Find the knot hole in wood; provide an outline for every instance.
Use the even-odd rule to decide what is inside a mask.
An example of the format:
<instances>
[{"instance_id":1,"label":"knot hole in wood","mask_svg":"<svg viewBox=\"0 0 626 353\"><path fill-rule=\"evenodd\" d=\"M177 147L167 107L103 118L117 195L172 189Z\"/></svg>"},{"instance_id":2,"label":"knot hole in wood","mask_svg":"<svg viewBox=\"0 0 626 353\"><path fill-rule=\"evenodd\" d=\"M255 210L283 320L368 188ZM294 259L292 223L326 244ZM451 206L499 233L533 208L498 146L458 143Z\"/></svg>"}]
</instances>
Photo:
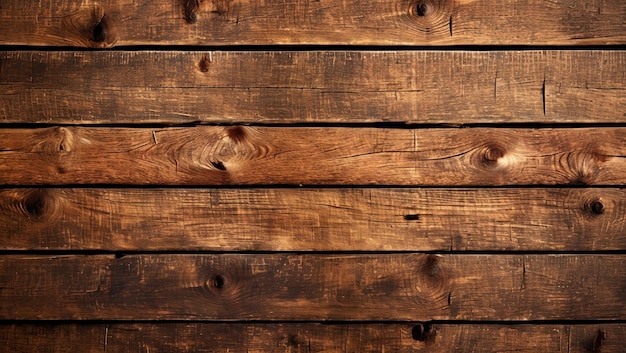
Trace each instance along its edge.
<instances>
[{"instance_id":1,"label":"knot hole in wood","mask_svg":"<svg viewBox=\"0 0 626 353\"><path fill-rule=\"evenodd\" d=\"M34 218L40 220L47 220L51 218L57 208L57 203L51 192L47 189L34 189L27 192L19 206L19 207L24 215L31 219Z\"/></svg>"},{"instance_id":2,"label":"knot hole in wood","mask_svg":"<svg viewBox=\"0 0 626 353\"><path fill-rule=\"evenodd\" d=\"M415 7L416 14L420 17L426 16L427 15L429 11L429 7L427 3L425 2L420 2L416 4L416 9Z\"/></svg>"},{"instance_id":3,"label":"knot hole in wood","mask_svg":"<svg viewBox=\"0 0 626 353\"><path fill-rule=\"evenodd\" d=\"M193 24L197 22L197 11L199 7L199 0L183 0L183 6L184 10L183 12L183 16L186 22L190 24Z\"/></svg>"},{"instance_id":4,"label":"knot hole in wood","mask_svg":"<svg viewBox=\"0 0 626 353\"><path fill-rule=\"evenodd\" d=\"M420 322L413 326L411 333L414 340L422 342L430 342L434 339L436 335L436 331L432 324L425 322Z\"/></svg>"},{"instance_id":5,"label":"knot hole in wood","mask_svg":"<svg viewBox=\"0 0 626 353\"><path fill-rule=\"evenodd\" d=\"M417 30L429 34L434 34L442 36L452 36L452 28L451 1L443 0L408 0L408 15L412 22L417 25Z\"/></svg>"},{"instance_id":6,"label":"knot hole in wood","mask_svg":"<svg viewBox=\"0 0 626 353\"><path fill-rule=\"evenodd\" d=\"M218 273L213 273L215 274L210 275L206 281L205 283L205 287L208 291L216 293L224 291L226 289L229 282L226 277L222 274Z\"/></svg>"},{"instance_id":7,"label":"knot hole in wood","mask_svg":"<svg viewBox=\"0 0 626 353\"><path fill-rule=\"evenodd\" d=\"M99 48L104 48L113 46L116 41L116 34L117 32L115 27L114 22L108 15L103 12L95 15L91 26L89 32L89 41L92 47Z\"/></svg>"},{"instance_id":8,"label":"knot hole in wood","mask_svg":"<svg viewBox=\"0 0 626 353\"><path fill-rule=\"evenodd\" d=\"M43 216L46 211L46 207L47 205L45 191L41 189L36 189L29 194L24 201L23 208L27 213L28 215L40 218Z\"/></svg>"},{"instance_id":9,"label":"knot hole in wood","mask_svg":"<svg viewBox=\"0 0 626 353\"><path fill-rule=\"evenodd\" d=\"M583 208L586 213L591 216L598 216L604 214L606 210L605 204L599 199L592 199L584 202L584 206Z\"/></svg>"},{"instance_id":10,"label":"knot hole in wood","mask_svg":"<svg viewBox=\"0 0 626 353\"><path fill-rule=\"evenodd\" d=\"M214 287L218 289L222 289L224 287L225 283L225 279L222 275L218 274L216 274L213 278L212 283Z\"/></svg>"},{"instance_id":11,"label":"knot hole in wood","mask_svg":"<svg viewBox=\"0 0 626 353\"><path fill-rule=\"evenodd\" d=\"M101 21L94 26L92 33L93 33L92 40L96 42L103 42L106 38L106 29L105 24Z\"/></svg>"}]
</instances>

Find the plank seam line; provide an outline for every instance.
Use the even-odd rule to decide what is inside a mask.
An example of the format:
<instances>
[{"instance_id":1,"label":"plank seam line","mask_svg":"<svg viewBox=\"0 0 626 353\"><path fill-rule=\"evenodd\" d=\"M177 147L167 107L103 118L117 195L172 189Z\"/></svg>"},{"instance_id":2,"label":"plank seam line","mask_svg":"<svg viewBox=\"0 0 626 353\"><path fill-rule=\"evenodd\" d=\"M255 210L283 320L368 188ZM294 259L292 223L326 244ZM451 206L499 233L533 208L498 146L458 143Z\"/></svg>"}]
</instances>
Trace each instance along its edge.
<instances>
[{"instance_id":1,"label":"plank seam line","mask_svg":"<svg viewBox=\"0 0 626 353\"><path fill-rule=\"evenodd\" d=\"M80 123L75 124L69 123L26 123L0 122L0 129L42 129L56 127L107 129L126 129L130 128L141 129L191 128L198 127L225 127L240 126L266 128L337 128L376 129L418 130L441 129L482 129L486 128L497 129L527 129L531 130L544 129L583 129L606 128L626 128L626 119L621 122L599 123L541 123L537 122L521 123L465 123L461 124L447 123L408 123L400 121L392 122L365 122L343 123L324 122L314 123L261 123L231 122L227 123L194 121L175 123L94 123L90 124Z\"/></svg>"},{"instance_id":2,"label":"plank seam line","mask_svg":"<svg viewBox=\"0 0 626 353\"><path fill-rule=\"evenodd\" d=\"M82 256L114 256L117 260L129 256L140 256L161 255L184 256L243 255L257 256L266 255L330 256L337 255L343 256L398 255L444 255L465 256L488 255L511 256L537 255L556 256L591 256L596 255L603 256L626 255L626 249L612 250L565 250L561 251L547 250L455 250L392 250L388 251L370 250L335 250L313 251L283 250L230 250L226 251L210 250L129 250L125 249L113 250L88 249L84 250L0 250L0 256L39 256L43 257Z\"/></svg>"},{"instance_id":3,"label":"plank seam line","mask_svg":"<svg viewBox=\"0 0 626 353\"><path fill-rule=\"evenodd\" d=\"M496 44L488 45L359 45L348 45L344 44L334 45L300 44L270 45L248 45L244 44L222 45L168 45L164 46L147 44L143 45L122 45L109 48L95 48L64 46L5 45L0 45L0 51L82 51L116 51L151 52L158 51L162 52L181 51L195 52L204 51L276 51L293 52L298 51L305 52L324 51L329 52L352 51L374 52L395 51L421 51L454 52L458 51L471 52L500 51L500 52L515 51L591 51L626 50L626 44L584 45L500 45Z\"/></svg>"},{"instance_id":4,"label":"plank seam line","mask_svg":"<svg viewBox=\"0 0 626 353\"><path fill-rule=\"evenodd\" d=\"M204 189L217 190L249 190L254 189L271 190L294 189L315 189L324 190L347 189L410 189L457 190L480 189L514 189L518 190L527 189L561 189L565 190L574 189L625 189L626 185L619 184L611 185L609 184L603 185L565 184L543 185L544 184L501 185L411 185L381 184L372 185L364 184L348 184L344 185L330 184L239 184L217 185L188 185L166 184L0 184L0 190L21 188L28 189L140 189L148 191L153 191L161 189L198 190Z\"/></svg>"},{"instance_id":5,"label":"plank seam line","mask_svg":"<svg viewBox=\"0 0 626 353\"><path fill-rule=\"evenodd\" d=\"M596 320L512 320L504 320L500 321L494 320L442 320L409 321L390 320L388 321L376 320L369 321L361 320L350 321L346 320L329 320L325 321L305 320L234 320L230 321L210 320L133 320L126 319L114 320L107 319L103 320L94 319L74 320L67 320L41 319L43 320L1 319L0 326L20 324L27 325L56 324L60 325L77 324L100 324L104 325L111 324L208 324L292 324L348 325L378 325L382 324L395 325L409 325L423 323L446 325L502 325L506 326L521 325L589 325L608 324L621 325L626 324L626 320L622 319L616 320L608 320L604 319Z\"/></svg>"}]
</instances>

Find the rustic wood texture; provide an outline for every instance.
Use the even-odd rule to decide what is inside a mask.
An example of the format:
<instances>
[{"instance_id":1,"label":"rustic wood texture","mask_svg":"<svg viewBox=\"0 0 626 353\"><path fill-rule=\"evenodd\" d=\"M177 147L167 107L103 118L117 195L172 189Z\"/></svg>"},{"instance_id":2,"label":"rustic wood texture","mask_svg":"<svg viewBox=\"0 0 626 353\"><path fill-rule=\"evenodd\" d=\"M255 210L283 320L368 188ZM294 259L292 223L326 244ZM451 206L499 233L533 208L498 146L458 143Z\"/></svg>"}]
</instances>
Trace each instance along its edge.
<instances>
[{"instance_id":1,"label":"rustic wood texture","mask_svg":"<svg viewBox=\"0 0 626 353\"><path fill-rule=\"evenodd\" d=\"M626 208L626 190L610 188L564 189L386 189L66 189L47 188L43 189L0 189L0 250L207 251L495 251L504 250L527 251L593 251L626 250L625 218Z\"/></svg>"},{"instance_id":2,"label":"rustic wood texture","mask_svg":"<svg viewBox=\"0 0 626 353\"><path fill-rule=\"evenodd\" d=\"M82 128L60 127L37 129L0 129L0 184L19 185L60 184L204 185L278 184L388 185L461 186L484 185L623 185L626 181L626 128L539 129L508 129L488 128L454 129L290 128L228 126L203 126L191 128Z\"/></svg>"},{"instance_id":3,"label":"rustic wood texture","mask_svg":"<svg viewBox=\"0 0 626 353\"><path fill-rule=\"evenodd\" d=\"M626 290L626 268L623 255L429 255L422 254L326 255L253 254L189 255L130 255L120 258L102 255L49 257L45 256L5 255L0 258L0 319L57 320L91 319L134 320L397 320L417 321L458 319L463 320L611 320L623 318L626 312L623 300Z\"/></svg>"},{"instance_id":4,"label":"rustic wood texture","mask_svg":"<svg viewBox=\"0 0 626 353\"><path fill-rule=\"evenodd\" d=\"M371 0L355 1L325 0L252 1L248 0L40 0L34 1L0 0L0 351L19 352L499 352L624 353L626 342L626 93L626 2L621 0Z\"/></svg>"},{"instance_id":5,"label":"rustic wood texture","mask_svg":"<svg viewBox=\"0 0 626 353\"><path fill-rule=\"evenodd\" d=\"M508 351L513 348L517 352L590 353L596 346L596 352L609 353L621 353L626 343L626 324L550 325L438 324L409 323L405 324L344 324L292 323L286 324L166 323L155 324L145 323L113 323L109 324L8 324L0 325L0 339L5 350L15 353L45 352L50 353L117 353L133 351L146 352L227 352L238 353L261 352L291 353L332 352L414 352L445 353L454 352L471 353Z\"/></svg>"},{"instance_id":6,"label":"rustic wood texture","mask_svg":"<svg viewBox=\"0 0 626 353\"><path fill-rule=\"evenodd\" d=\"M337 0L319 1L294 0L277 2L271 1L265 2L249 0L233 1L214 0L206 1L145 0L132 2L117 0L71 2L4 0L0 13L0 44L77 46L82 47L110 47L116 45L156 44L160 45L309 44L438 45L463 44L481 44L485 45L512 44L537 45L626 44L626 4L619 0L585 1L553 1L533 0L502 3L498 0L422 0L370 0L347 2Z\"/></svg>"},{"instance_id":7,"label":"rustic wood texture","mask_svg":"<svg viewBox=\"0 0 626 353\"><path fill-rule=\"evenodd\" d=\"M138 123L340 123L387 122L451 124L485 123L607 123L626 122L626 54L622 51L496 51L482 52L436 51L274 52L162 52L156 51L70 52L9 51L0 53L0 123L54 123L59 124Z\"/></svg>"}]
</instances>

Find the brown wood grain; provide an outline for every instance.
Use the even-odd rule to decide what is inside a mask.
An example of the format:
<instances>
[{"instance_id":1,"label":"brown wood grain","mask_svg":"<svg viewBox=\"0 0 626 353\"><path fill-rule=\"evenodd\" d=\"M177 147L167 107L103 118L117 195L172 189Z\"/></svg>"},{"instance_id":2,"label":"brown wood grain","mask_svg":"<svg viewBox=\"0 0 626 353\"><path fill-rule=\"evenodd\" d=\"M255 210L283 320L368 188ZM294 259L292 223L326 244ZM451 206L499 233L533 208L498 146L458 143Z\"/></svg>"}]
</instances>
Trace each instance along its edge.
<instances>
[{"instance_id":1,"label":"brown wood grain","mask_svg":"<svg viewBox=\"0 0 626 353\"><path fill-rule=\"evenodd\" d=\"M142 352L228 352L237 353L260 352L292 353L299 352L439 352L443 353L456 352L471 353L508 351L513 347L516 352L592 353L599 331L603 338L599 347L603 353L620 353L626 342L626 326L622 324L555 325L551 324L520 325L470 324L426 324L418 323L396 324L330 324L308 323L267 324L223 323L114 323L106 324L0 324L0 340L5 350L15 353L45 352L50 353L99 352L120 353L135 348Z\"/></svg>"},{"instance_id":2,"label":"brown wood grain","mask_svg":"<svg viewBox=\"0 0 626 353\"><path fill-rule=\"evenodd\" d=\"M385 122L455 124L482 123L626 123L626 54L622 51L494 51L485 52L441 51L266 51L254 52L106 51L68 52L14 51L0 52L0 83L0 122L13 123L99 124L144 123L342 123Z\"/></svg>"},{"instance_id":3,"label":"brown wood grain","mask_svg":"<svg viewBox=\"0 0 626 353\"><path fill-rule=\"evenodd\" d=\"M502 251L601 251L626 249L626 235L624 231L626 208L626 191L612 188L564 189L387 189L381 188L353 189L92 189L45 188L41 189L0 189L0 249L7 250L206 251Z\"/></svg>"},{"instance_id":4,"label":"brown wood grain","mask_svg":"<svg viewBox=\"0 0 626 353\"><path fill-rule=\"evenodd\" d=\"M285 127L201 126L190 128L84 128L62 127L31 129L0 129L0 184L17 185L61 184L200 185L286 184L381 185L467 186L480 185L623 185L626 180L626 128L528 129L480 128L448 129L307 128Z\"/></svg>"},{"instance_id":5,"label":"brown wood grain","mask_svg":"<svg viewBox=\"0 0 626 353\"><path fill-rule=\"evenodd\" d=\"M145 0L132 2L117 0L70 2L5 0L0 11L0 43L4 44L94 47L153 44L164 45L302 44L433 45L469 44L497 45L502 44L543 45L626 44L625 26L626 4L621 0L548 2L537 0L504 3L498 0L422 0L366 0L357 2L292 0L284 2L263 2L250 0L230 1L217 0L205 1Z\"/></svg>"},{"instance_id":6,"label":"brown wood grain","mask_svg":"<svg viewBox=\"0 0 626 353\"><path fill-rule=\"evenodd\" d=\"M119 258L103 255L79 256L48 256L4 255L0 260L0 318L19 320L257 320L391 320L421 321L434 320L614 320L623 318L626 312L623 302L626 289L626 268L624 255L450 255L400 254L327 255L251 254L190 255L130 255Z\"/></svg>"}]
</instances>

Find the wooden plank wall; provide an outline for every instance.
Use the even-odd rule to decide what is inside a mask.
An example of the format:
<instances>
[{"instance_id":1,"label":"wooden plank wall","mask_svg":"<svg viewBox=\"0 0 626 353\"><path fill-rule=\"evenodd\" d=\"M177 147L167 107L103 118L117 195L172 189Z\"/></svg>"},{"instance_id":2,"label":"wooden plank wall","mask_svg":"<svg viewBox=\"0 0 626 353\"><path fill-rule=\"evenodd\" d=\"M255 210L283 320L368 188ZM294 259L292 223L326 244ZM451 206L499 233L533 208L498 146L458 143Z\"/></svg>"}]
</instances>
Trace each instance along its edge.
<instances>
[{"instance_id":1,"label":"wooden plank wall","mask_svg":"<svg viewBox=\"0 0 626 353\"><path fill-rule=\"evenodd\" d=\"M619 0L374 0L352 1L326 0L82 0L5 0L0 5L0 351L21 352L623 352L626 345L626 23L626 2Z\"/></svg>"}]
</instances>

